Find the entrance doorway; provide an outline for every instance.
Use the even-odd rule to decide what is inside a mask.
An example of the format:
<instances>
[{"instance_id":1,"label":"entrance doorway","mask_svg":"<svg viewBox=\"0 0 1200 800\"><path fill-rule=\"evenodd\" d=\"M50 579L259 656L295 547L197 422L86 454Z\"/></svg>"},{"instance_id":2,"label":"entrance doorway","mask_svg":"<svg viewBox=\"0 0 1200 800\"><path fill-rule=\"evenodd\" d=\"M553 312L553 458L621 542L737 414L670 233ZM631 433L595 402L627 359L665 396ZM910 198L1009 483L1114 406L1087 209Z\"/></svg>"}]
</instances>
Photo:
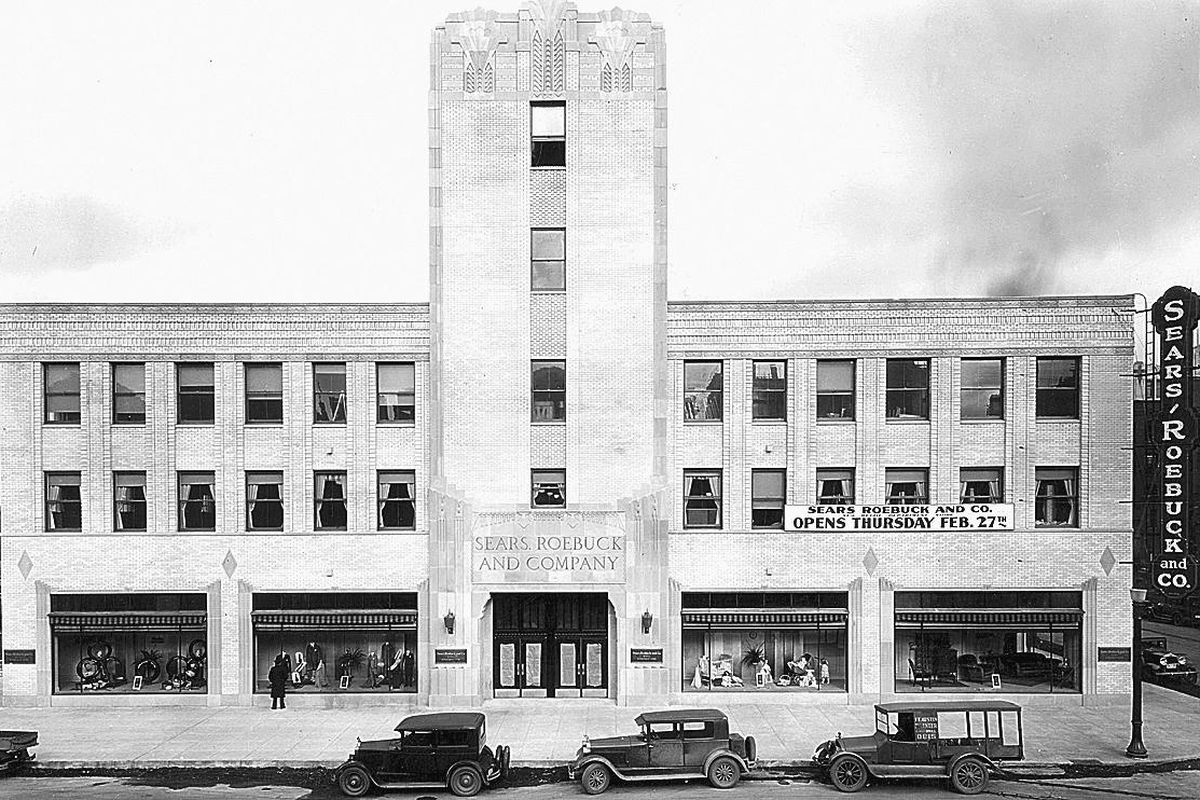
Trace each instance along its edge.
<instances>
[{"instance_id":1,"label":"entrance doorway","mask_svg":"<svg viewBox=\"0 0 1200 800\"><path fill-rule=\"evenodd\" d=\"M604 593L538 594L493 594L494 692L496 697L607 697L609 692L608 603Z\"/></svg>"}]
</instances>

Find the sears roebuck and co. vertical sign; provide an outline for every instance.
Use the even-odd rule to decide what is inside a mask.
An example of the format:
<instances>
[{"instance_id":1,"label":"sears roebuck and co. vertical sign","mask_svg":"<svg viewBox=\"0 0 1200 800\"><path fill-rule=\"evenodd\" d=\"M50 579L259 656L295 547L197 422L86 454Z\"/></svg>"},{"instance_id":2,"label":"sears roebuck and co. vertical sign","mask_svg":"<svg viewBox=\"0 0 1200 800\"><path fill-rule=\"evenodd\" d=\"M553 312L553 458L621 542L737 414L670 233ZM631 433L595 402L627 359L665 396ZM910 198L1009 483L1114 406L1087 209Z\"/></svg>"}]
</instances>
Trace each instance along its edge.
<instances>
[{"instance_id":1,"label":"sears roebuck and co. vertical sign","mask_svg":"<svg viewBox=\"0 0 1200 800\"><path fill-rule=\"evenodd\" d=\"M1169 598L1182 598L1191 595L1196 588L1198 575L1196 554L1200 549L1200 540L1190 513L1192 478L1198 429L1200 425L1193 403L1193 334L1200 316L1200 297L1186 287L1176 286L1167 290L1152 308L1152 323L1158 337L1160 357L1160 410L1154 445L1158 448L1160 470L1157 485L1151 490L1158 504L1152 581L1155 588Z\"/></svg>"}]
</instances>

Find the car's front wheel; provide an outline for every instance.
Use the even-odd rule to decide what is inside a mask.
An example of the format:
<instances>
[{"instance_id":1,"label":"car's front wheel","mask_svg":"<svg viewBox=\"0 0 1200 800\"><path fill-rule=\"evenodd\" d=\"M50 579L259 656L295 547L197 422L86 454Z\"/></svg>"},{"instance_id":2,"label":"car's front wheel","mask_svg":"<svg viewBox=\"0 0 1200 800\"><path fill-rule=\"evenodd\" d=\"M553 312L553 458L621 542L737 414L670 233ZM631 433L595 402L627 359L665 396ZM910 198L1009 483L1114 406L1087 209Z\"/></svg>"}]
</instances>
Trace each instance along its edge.
<instances>
[{"instance_id":1,"label":"car's front wheel","mask_svg":"<svg viewBox=\"0 0 1200 800\"><path fill-rule=\"evenodd\" d=\"M843 792L857 792L866 785L868 778L868 772L861 759L849 754L843 753L834 757L830 763L829 774L831 781L836 789Z\"/></svg>"},{"instance_id":2,"label":"car's front wheel","mask_svg":"<svg viewBox=\"0 0 1200 800\"><path fill-rule=\"evenodd\" d=\"M352 764L343 768L338 774L337 784L344 795L351 797L360 797L365 795L371 787L371 779L366 769L358 764Z\"/></svg>"},{"instance_id":3,"label":"car's front wheel","mask_svg":"<svg viewBox=\"0 0 1200 800\"><path fill-rule=\"evenodd\" d=\"M595 795L603 793L611 786L612 778L612 772L602 763L592 763L585 768L581 775L581 785L586 794Z\"/></svg>"},{"instance_id":4,"label":"car's front wheel","mask_svg":"<svg viewBox=\"0 0 1200 800\"><path fill-rule=\"evenodd\" d=\"M727 789L735 787L740 778L740 768L738 764L732 757L722 756L713 760L708 769L707 776L711 785L719 789Z\"/></svg>"},{"instance_id":5,"label":"car's front wheel","mask_svg":"<svg viewBox=\"0 0 1200 800\"><path fill-rule=\"evenodd\" d=\"M480 771L474 767L461 764L450 772L447 782L449 790L455 795L461 797L469 797L478 794L483 786L483 780Z\"/></svg>"},{"instance_id":6,"label":"car's front wheel","mask_svg":"<svg viewBox=\"0 0 1200 800\"><path fill-rule=\"evenodd\" d=\"M989 781L989 774L987 765L979 759L967 757L962 759L953 766L950 775L950 782L953 789L962 794L972 795L982 792L986 787Z\"/></svg>"}]
</instances>

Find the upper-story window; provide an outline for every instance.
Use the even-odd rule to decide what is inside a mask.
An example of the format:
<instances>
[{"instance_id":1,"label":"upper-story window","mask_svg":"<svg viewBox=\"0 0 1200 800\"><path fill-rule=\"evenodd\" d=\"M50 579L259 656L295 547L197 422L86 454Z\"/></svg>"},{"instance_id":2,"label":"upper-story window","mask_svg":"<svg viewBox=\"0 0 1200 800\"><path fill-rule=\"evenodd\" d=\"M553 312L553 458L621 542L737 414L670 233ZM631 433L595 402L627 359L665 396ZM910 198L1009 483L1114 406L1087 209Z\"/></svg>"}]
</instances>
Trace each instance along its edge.
<instances>
[{"instance_id":1,"label":"upper-story window","mask_svg":"<svg viewBox=\"0 0 1200 800\"><path fill-rule=\"evenodd\" d=\"M1080 405L1079 384L1079 359L1074 357L1064 358L1046 358L1037 358L1036 416L1051 418L1078 418Z\"/></svg>"},{"instance_id":2,"label":"upper-story window","mask_svg":"<svg viewBox=\"0 0 1200 800\"><path fill-rule=\"evenodd\" d=\"M282 365L277 363L267 364L245 364L245 375L246 423L283 423L283 394Z\"/></svg>"},{"instance_id":3,"label":"upper-story window","mask_svg":"<svg viewBox=\"0 0 1200 800\"><path fill-rule=\"evenodd\" d=\"M346 530L347 524L346 472L342 471L335 472L316 472L314 476L314 529L319 530Z\"/></svg>"},{"instance_id":4,"label":"upper-story window","mask_svg":"<svg viewBox=\"0 0 1200 800\"><path fill-rule=\"evenodd\" d=\"M712 420L719 421L723 419L723 361L684 361L684 419L688 421Z\"/></svg>"},{"instance_id":5,"label":"upper-story window","mask_svg":"<svg viewBox=\"0 0 1200 800\"><path fill-rule=\"evenodd\" d=\"M346 363L314 363L313 371L314 423L346 423Z\"/></svg>"},{"instance_id":6,"label":"upper-story window","mask_svg":"<svg viewBox=\"0 0 1200 800\"><path fill-rule=\"evenodd\" d=\"M564 167L566 152L565 102L559 101L531 103L531 167Z\"/></svg>"},{"instance_id":7,"label":"upper-story window","mask_svg":"<svg viewBox=\"0 0 1200 800\"><path fill-rule=\"evenodd\" d=\"M1036 491L1035 510L1035 527L1079 527L1078 508L1078 467L1067 468L1035 468Z\"/></svg>"},{"instance_id":8,"label":"upper-story window","mask_svg":"<svg viewBox=\"0 0 1200 800\"><path fill-rule=\"evenodd\" d=\"M247 530L282 530L284 522L284 515L282 491L283 485L283 472L246 472L246 505Z\"/></svg>"},{"instance_id":9,"label":"upper-story window","mask_svg":"<svg viewBox=\"0 0 1200 800\"><path fill-rule=\"evenodd\" d=\"M722 474L720 470L685 470L684 475L684 528L713 528L718 529L722 527Z\"/></svg>"},{"instance_id":10,"label":"upper-story window","mask_svg":"<svg viewBox=\"0 0 1200 800\"><path fill-rule=\"evenodd\" d=\"M565 420L566 402L566 382L565 378L566 362L559 360L553 361L533 361L531 382L532 388L531 409L533 422L560 421Z\"/></svg>"},{"instance_id":11,"label":"upper-story window","mask_svg":"<svg viewBox=\"0 0 1200 800\"><path fill-rule=\"evenodd\" d=\"M1004 360L997 358L961 359L960 415L962 419L998 419L1004 417L1003 395L1004 391Z\"/></svg>"},{"instance_id":12,"label":"upper-story window","mask_svg":"<svg viewBox=\"0 0 1200 800\"><path fill-rule=\"evenodd\" d=\"M413 422L415 418L415 363L382 363L377 365L377 421L382 422Z\"/></svg>"},{"instance_id":13,"label":"upper-story window","mask_svg":"<svg viewBox=\"0 0 1200 800\"><path fill-rule=\"evenodd\" d=\"M817 503L821 505L851 505L855 503L854 469L818 469L816 473L817 489Z\"/></svg>"},{"instance_id":14,"label":"upper-story window","mask_svg":"<svg viewBox=\"0 0 1200 800\"><path fill-rule=\"evenodd\" d=\"M855 362L851 360L818 360L816 366L816 383L817 399L816 414L818 419L855 419Z\"/></svg>"},{"instance_id":15,"label":"upper-story window","mask_svg":"<svg viewBox=\"0 0 1200 800\"><path fill-rule=\"evenodd\" d=\"M112 365L113 397L112 419L115 424L144 424L146 420L145 363L130 363Z\"/></svg>"},{"instance_id":16,"label":"upper-story window","mask_svg":"<svg viewBox=\"0 0 1200 800\"><path fill-rule=\"evenodd\" d=\"M146 497L146 472L115 472L114 477L114 531L143 531L147 529Z\"/></svg>"},{"instance_id":17,"label":"upper-story window","mask_svg":"<svg viewBox=\"0 0 1200 800\"><path fill-rule=\"evenodd\" d=\"M786 471L778 469L754 469L751 478L752 512L752 528L761 529L782 529L784 525L784 509L786 501Z\"/></svg>"},{"instance_id":18,"label":"upper-story window","mask_svg":"<svg viewBox=\"0 0 1200 800\"><path fill-rule=\"evenodd\" d=\"M45 530L50 531L78 531L82 529L81 472L51 472L45 474Z\"/></svg>"},{"instance_id":19,"label":"upper-story window","mask_svg":"<svg viewBox=\"0 0 1200 800\"><path fill-rule=\"evenodd\" d=\"M556 469L552 470L531 470L531 506L535 508L554 507L565 507L565 470Z\"/></svg>"},{"instance_id":20,"label":"upper-story window","mask_svg":"<svg viewBox=\"0 0 1200 800\"><path fill-rule=\"evenodd\" d=\"M531 288L535 291L565 291L566 231L561 228L533 228L531 232Z\"/></svg>"},{"instance_id":21,"label":"upper-story window","mask_svg":"<svg viewBox=\"0 0 1200 800\"><path fill-rule=\"evenodd\" d=\"M929 361L925 359L888 359L886 366L886 416L890 419L929 419Z\"/></svg>"},{"instance_id":22,"label":"upper-story window","mask_svg":"<svg viewBox=\"0 0 1200 800\"><path fill-rule=\"evenodd\" d=\"M753 386L752 409L753 419L764 420L787 420L787 376L786 361L753 361Z\"/></svg>"},{"instance_id":23,"label":"upper-story window","mask_svg":"<svg viewBox=\"0 0 1200 800\"><path fill-rule=\"evenodd\" d=\"M215 392L214 365L210 361L201 363L181 363L177 365L177 419L180 424L213 424L215 417Z\"/></svg>"},{"instance_id":24,"label":"upper-story window","mask_svg":"<svg viewBox=\"0 0 1200 800\"><path fill-rule=\"evenodd\" d=\"M180 531L207 530L216 530L215 472L178 472L178 495L179 517L178 525Z\"/></svg>"},{"instance_id":25,"label":"upper-story window","mask_svg":"<svg viewBox=\"0 0 1200 800\"><path fill-rule=\"evenodd\" d=\"M886 469L885 476L887 504L914 504L921 505L928 504L928 469Z\"/></svg>"},{"instance_id":26,"label":"upper-story window","mask_svg":"<svg viewBox=\"0 0 1200 800\"><path fill-rule=\"evenodd\" d=\"M394 529L409 530L415 529L415 471L379 471L377 476L378 484L378 529L383 530L390 530Z\"/></svg>"},{"instance_id":27,"label":"upper-story window","mask_svg":"<svg viewBox=\"0 0 1200 800\"><path fill-rule=\"evenodd\" d=\"M1004 495L1003 478L1003 470L999 468L962 468L960 472L960 503L980 503L995 504L1002 503Z\"/></svg>"},{"instance_id":28,"label":"upper-story window","mask_svg":"<svg viewBox=\"0 0 1200 800\"><path fill-rule=\"evenodd\" d=\"M80 365L76 363L45 363L43 369L44 422L48 424L79 424L81 420L80 387Z\"/></svg>"}]
</instances>

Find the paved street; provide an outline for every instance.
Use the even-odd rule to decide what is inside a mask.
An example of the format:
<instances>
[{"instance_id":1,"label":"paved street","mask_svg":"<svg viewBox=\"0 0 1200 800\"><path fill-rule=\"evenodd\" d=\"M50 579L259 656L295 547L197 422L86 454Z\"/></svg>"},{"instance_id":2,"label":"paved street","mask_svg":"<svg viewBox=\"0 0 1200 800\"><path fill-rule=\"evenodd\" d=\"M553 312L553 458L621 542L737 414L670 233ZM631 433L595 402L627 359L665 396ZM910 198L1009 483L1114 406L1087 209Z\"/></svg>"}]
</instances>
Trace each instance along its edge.
<instances>
[{"instance_id":1,"label":"paved street","mask_svg":"<svg viewBox=\"0 0 1200 800\"><path fill-rule=\"evenodd\" d=\"M83 796L91 800L225 800L332 800L341 796L331 785L313 790L301 787L281 786L232 786L221 784L205 787L144 785L117 778L83 777L61 778L16 778L0 780L0 799L75 800ZM1200 771L1142 775L1134 778L1028 782L994 781L988 791L979 796L1015 800L1102 800L1120 798L1124 800L1194 800L1200 796ZM752 781L730 791L717 790L702 784L660 784L652 786L616 786L606 795L613 800L677 800L699 798L718 800L753 800L757 798L833 799L847 797L827 785L802 781ZM912 798L940 798L955 797L939 782L894 782L869 787L861 793L862 800ZM551 785L490 791L480 796L494 800L560 800L585 797L576 783L560 783ZM414 800L451 798L449 792L429 793L415 791L370 795Z\"/></svg>"}]
</instances>

